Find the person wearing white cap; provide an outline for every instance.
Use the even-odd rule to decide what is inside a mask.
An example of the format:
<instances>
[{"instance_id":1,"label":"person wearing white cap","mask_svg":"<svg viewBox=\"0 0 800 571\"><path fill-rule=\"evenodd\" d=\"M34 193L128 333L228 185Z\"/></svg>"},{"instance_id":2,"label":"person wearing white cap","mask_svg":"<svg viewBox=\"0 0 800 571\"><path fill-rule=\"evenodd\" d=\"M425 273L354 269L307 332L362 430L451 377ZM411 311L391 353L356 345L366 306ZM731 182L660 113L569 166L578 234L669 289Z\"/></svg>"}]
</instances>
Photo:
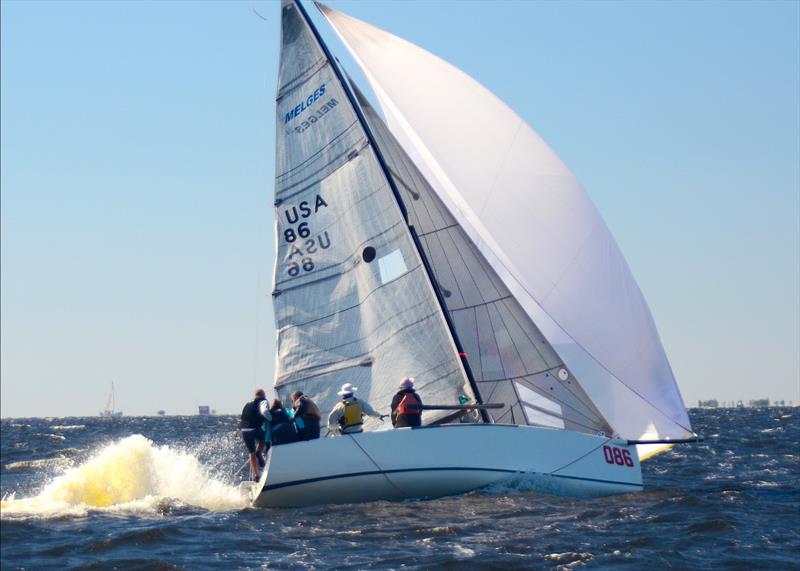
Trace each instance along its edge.
<instances>
[{"instance_id":1,"label":"person wearing white cap","mask_svg":"<svg viewBox=\"0 0 800 571\"><path fill-rule=\"evenodd\" d=\"M398 392L394 396L391 403L391 419L394 428L413 427L421 426L421 420L422 412L419 408L422 404L421 399L414 389L414 377L406 377L401 381Z\"/></svg>"},{"instance_id":2,"label":"person wearing white cap","mask_svg":"<svg viewBox=\"0 0 800 571\"><path fill-rule=\"evenodd\" d=\"M331 432L342 434L352 434L362 432L363 416L365 414L383 420L385 416L375 411L368 402L355 398L354 393L357 389L349 383L345 383L337 394L343 398L333 409L330 414L328 420L328 426Z\"/></svg>"}]
</instances>

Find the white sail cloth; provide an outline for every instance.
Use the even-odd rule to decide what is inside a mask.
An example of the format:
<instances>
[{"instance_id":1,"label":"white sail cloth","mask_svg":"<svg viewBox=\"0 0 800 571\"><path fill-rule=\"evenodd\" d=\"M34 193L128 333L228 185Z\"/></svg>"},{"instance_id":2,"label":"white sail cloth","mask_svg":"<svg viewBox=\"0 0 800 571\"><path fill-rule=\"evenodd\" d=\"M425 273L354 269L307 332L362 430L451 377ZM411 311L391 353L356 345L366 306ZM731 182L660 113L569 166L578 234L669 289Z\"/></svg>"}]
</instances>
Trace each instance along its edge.
<instances>
[{"instance_id":1,"label":"white sail cloth","mask_svg":"<svg viewBox=\"0 0 800 571\"><path fill-rule=\"evenodd\" d=\"M361 67L376 94L390 129L453 215L574 374L592 400L620 436L632 439L685 438L691 435L690 422L646 302L610 232L577 179L538 135L498 98L463 72L417 46L354 18L320 5L321 9Z\"/></svg>"}]
</instances>

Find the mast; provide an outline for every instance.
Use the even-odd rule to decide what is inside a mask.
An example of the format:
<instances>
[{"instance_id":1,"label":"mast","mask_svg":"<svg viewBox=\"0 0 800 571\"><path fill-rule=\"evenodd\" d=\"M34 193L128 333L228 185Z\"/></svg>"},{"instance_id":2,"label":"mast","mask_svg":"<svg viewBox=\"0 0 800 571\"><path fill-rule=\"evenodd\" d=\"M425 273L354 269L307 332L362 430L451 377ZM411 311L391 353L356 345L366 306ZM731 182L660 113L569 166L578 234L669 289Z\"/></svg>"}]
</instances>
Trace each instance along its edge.
<instances>
[{"instance_id":1,"label":"mast","mask_svg":"<svg viewBox=\"0 0 800 571\"><path fill-rule=\"evenodd\" d=\"M317 28L299 0L293 0L299 11L326 57L350 104L353 109L371 147L377 159L380 168L391 189L396 202L411 236L414 246L422 262L425 273L433 290L442 315L454 344L472 390L478 403L483 404L481 396L469 364L445 305L443 296L434 278L431 266L425 254L413 225L409 225L407 209L385 161L383 155L355 97L336 60L323 40ZM484 422L490 423L491 419L485 410L481 409L480 413Z\"/></svg>"}]
</instances>

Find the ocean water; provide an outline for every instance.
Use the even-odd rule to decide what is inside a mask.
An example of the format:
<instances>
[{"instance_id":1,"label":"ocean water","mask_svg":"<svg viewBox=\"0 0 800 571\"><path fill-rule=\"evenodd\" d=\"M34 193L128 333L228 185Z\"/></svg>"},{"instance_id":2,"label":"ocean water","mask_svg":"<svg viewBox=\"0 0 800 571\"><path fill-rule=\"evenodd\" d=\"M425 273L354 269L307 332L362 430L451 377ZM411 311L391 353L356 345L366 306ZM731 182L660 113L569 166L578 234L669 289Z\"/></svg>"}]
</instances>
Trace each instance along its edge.
<instances>
[{"instance_id":1,"label":"ocean water","mask_svg":"<svg viewBox=\"0 0 800 571\"><path fill-rule=\"evenodd\" d=\"M471 494L426 501L388 502L273 510L250 509L236 488L242 477L234 475L246 458L232 417L137 417L103 420L97 418L9 419L1 420L0 523L0 568L7 569L566 569L576 568L687 569L800 569L800 408L691 410L694 428L705 438L704 442L679 446L644 463L645 492L590 500L545 496L525 489L525 482L497 485Z\"/></svg>"}]
</instances>

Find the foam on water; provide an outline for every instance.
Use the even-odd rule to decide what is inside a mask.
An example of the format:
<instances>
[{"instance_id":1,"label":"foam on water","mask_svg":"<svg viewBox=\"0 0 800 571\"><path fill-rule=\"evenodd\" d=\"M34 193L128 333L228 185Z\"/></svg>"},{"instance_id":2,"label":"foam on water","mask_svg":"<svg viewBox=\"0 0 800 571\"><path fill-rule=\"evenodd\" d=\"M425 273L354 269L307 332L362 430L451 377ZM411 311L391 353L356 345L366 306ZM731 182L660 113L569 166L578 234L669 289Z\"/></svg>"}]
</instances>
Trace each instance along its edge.
<instances>
[{"instance_id":1,"label":"foam on water","mask_svg":"<svg viewBox=\"0 0 800 571\"><path fill-rule=\"evenodd\" d=\"M63 457L56 457L58 458L32 460L28 461L13 462L3 466L5 470L44 469L58 469L69 465L69 460Z\"/></svg>"},{"instance_id":2,"label":"foam on water","mask_svg":"<svg viewBox=\"0 0 800 571\"><path fill-rule=\"evenodd\" d=\"M79 515L92 510L102 510L126 512L156 512L162 509L165 501L173 501L214 511L241 509L248 503L237 488L214 478L194 455L166 446L157 446L150 440L140 435L133 435L107 445L83 464L69 469L49 482L37 496L17 499L12 495L0 502L0 514L4 517L18 515L30 515L42 517L56 517L66 515Z\"/></svg>"}]
</instances>

